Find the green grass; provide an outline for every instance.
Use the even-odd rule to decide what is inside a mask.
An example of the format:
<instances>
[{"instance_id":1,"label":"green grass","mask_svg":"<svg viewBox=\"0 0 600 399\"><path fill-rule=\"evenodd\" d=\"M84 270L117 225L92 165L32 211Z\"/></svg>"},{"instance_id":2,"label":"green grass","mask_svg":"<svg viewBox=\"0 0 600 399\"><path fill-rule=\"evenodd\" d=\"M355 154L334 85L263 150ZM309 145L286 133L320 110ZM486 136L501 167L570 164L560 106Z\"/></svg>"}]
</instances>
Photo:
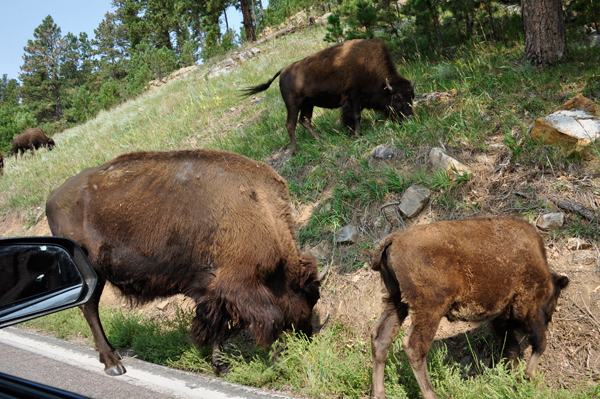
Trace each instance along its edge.
<instances>
[{"instance_id":1,"label":"green grass","mask_svg":"<svg viewBox=\"0 0 600 399\"><path fill-rule=\"evenodd\" d=\"M241 349L232 341L222 355L224 361L230 365L230 371L223 376L224 380L250 386L287 391L293 394L316 398L365 398L370 395L372 366L370 343L364 342L356 332L334 322L310 339L301 334L285 334L268 350L245 343ZM119 309L101 308L101 317L107 337L116 348L140 359L184 370L212 374L210 347L196 348L191 343L189 333L193 312L179 311L173 320L153 320L142 313L137 314ZM458 364L450 362L444 342L435 342L429 354L428 366L431 379L440 398L478 399L483 398L549 398L595 398L600 391L600 387L582 385L568 390L549 386L542 376L532 381L525 379L522 367L515 370L507 370L501 362L489 368L478 361L472 350L477 371L474 376L467 376ZM387 398L413 398L419 396L419 389L401 344L403 331L391 346L385 370ZM90 330L77 308L25 322L24 326L31 329L47 331L60 338L86 340L92 346ZM491 337L478 337L480 342L466 340L468 345L486 346L498 356L500 350Z\"/></svg>"}]
</instances>

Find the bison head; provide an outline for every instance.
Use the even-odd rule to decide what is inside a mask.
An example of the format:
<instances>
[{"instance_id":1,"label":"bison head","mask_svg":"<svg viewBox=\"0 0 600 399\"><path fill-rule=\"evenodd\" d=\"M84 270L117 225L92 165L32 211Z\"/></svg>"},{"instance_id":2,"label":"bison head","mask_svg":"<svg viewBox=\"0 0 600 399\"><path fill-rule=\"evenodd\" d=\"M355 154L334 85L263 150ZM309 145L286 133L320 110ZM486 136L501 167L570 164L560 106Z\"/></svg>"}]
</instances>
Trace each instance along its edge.
<instances>
[{"instance_id":1,"label":"bison head","mask_svg":"<svg viewBox=\"0 0 600 399\"><path fill-rule=\"evenodd\" d=\"M561 276L551 273L552 278L553 290L552 296L550 298L543 306L544 320L546 325L552 321L552 316L556 308L559 296L563 289L567 287L569 280L567 276Z\"/></svg>"},{"instance_id":2,"label":"bison head","mask_svg":"<svg viewBox=\"0 0 600 399\"><path fill-rule=\"evenodd\" d=\"M53 150L51 149L55 146L55 142L54 140L50 138L48 141L46 146L48 150Z\"/></svg>"},{"instance_id":3,"label":"bison head","mask_svg":"<svg viewBox=\"0 0 600 399\"><path fill-rule=\"evenodd\" d=\"M390 81L388 78L382 84L383 89L386 97L386 104L385 113L387 118L394 120L401 120L413 115L412 103L414 98L414 91L413 84L404 78L399 77Z\"/></svg>"},{"instance_id":4,"label":"bison head","mask_svg":"<svg viewBox=\"0 0 600 399\"><path fill-rule=\"evenodd\" d=\"M289 329L293 327L296 331L302 331L306 336L310 337L313 331L312 324L312 311L320 296L319 292L320 284L317 268L317 262L314 256L306 254L299 254L299 258L301 271L297 289L296 302L291 308L292 316L290 319L291 323L283 329Z\"/></svg>"}]
</instances>

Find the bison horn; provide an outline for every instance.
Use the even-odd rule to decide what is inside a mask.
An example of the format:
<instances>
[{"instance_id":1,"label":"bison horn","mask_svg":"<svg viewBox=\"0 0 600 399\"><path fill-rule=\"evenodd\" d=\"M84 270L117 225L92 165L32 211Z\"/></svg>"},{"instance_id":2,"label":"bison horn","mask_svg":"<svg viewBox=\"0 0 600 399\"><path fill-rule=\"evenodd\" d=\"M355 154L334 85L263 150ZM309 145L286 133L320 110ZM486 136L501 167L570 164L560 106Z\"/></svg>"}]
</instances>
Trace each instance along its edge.
<instances>
[{"instance_id":1,"label":"bison horn","mask_svg":"<svg viewBox=\"0 0 600 399\"><path fill-rule=\"evenodd\" d=\"M387 78L385 79L386 87L389 91L390 89L390 92L394 90L393 89L389 83L389 79Z\"/></svg>"},{"instance_id":2,"label":"bison horn","mask_svg":"<svg viewBox=\"0 0 600 399\"><path fill-rule=\"evenodd\" d=\"M411 85L414 90L416 83L416 78L412 81Z\"/></svg>"}]
</instances>

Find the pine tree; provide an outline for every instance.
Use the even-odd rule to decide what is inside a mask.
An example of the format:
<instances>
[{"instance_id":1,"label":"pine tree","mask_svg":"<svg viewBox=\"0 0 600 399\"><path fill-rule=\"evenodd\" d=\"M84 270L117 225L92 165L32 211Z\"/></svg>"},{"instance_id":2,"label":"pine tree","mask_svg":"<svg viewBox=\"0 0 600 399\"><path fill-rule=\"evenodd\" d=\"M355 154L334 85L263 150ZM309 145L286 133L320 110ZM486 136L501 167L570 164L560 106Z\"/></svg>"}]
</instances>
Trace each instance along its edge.
<instances>
[{"instance_id":1,"label":"pine tree","mask_svg":"<svg viewBox=\"0 0 600 399\"><path fill-rule=\"evenodd\" d=\"M129 45L127 28L118 18L117 13L105 13L104 18L99 25L94 31L96 37L92 41L93 53L97 58L97 67L100 78L103 81L109 78L116 80L120 80L126 76L127 62L129 55Z\"/></svg>"},{"instance_id":2,"label":"pine tree","mask_svg":"<svg viewBox=\"0 0 600 399\"><path fill-rule=\"evenodd\" d=\"M61 69L66 50L66 41L61 35L61 31L49 14L34 31L34 40L28 40L27 46L24 47L25 53L23 57L24 63L21 69L20 78L22 82L21 92L23 103L29 105L38 122L61 121L63 113L63 102L61 96L61 91L63 80Z\"/></svg>"}]
</instances>

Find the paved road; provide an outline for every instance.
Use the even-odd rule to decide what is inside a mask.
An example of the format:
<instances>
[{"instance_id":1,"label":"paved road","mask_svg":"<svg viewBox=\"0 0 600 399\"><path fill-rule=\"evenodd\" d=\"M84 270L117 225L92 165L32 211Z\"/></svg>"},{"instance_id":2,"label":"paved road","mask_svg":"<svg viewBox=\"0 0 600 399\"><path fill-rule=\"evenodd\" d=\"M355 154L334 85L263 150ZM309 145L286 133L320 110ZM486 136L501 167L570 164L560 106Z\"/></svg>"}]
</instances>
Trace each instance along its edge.
<instances>
[{"instance_id":1,"label":"paved road","mask_svg":"<svg viewBox=\"0 0 600 399\"><path fill-rule=\"evenodd\" d=\"M291 398L291 397L224 382L217 379L172 369L131 358L125 358L123 362L127 370L125 375L114 377L106 375L95 351L91 348L15 328L10 327L0 330L0 372L70 391L93 398L130 399L162 399L177 398L234 399L238 398L257 399Z\"/></svg>"}]
</instances>

